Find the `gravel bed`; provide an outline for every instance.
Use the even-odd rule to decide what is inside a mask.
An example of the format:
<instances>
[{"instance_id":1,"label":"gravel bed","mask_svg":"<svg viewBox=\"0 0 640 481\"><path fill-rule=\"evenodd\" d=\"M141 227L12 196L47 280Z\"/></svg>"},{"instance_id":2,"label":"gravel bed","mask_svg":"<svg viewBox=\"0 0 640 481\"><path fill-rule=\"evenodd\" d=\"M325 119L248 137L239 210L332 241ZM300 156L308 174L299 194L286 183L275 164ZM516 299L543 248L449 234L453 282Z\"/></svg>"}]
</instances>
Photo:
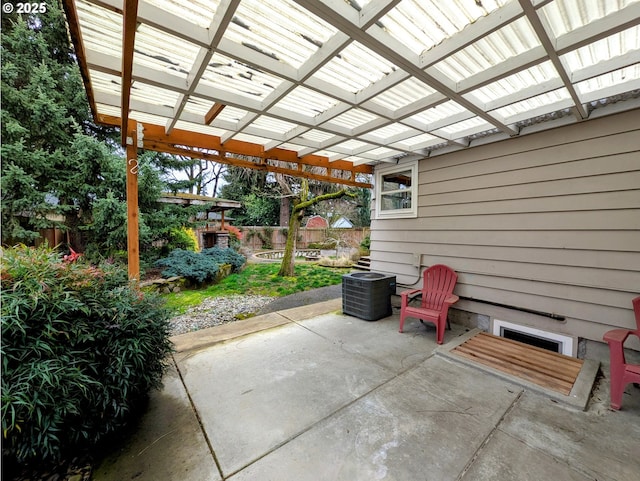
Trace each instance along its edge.
<instances>
[{"instance_id":1,"label":"gravel bed","mask_svg":"<svg viewBox=\"0 0 640 481\"><path fill-rule=\"evenodd\" d=\"M171 335L181 334L228 323L249 317L256 314L265 306L277 298L273 297L252 295L233 295L228 296L205 299L201 304L189 309L186 313L171 319Z\"/></svg>"}]
</instances>

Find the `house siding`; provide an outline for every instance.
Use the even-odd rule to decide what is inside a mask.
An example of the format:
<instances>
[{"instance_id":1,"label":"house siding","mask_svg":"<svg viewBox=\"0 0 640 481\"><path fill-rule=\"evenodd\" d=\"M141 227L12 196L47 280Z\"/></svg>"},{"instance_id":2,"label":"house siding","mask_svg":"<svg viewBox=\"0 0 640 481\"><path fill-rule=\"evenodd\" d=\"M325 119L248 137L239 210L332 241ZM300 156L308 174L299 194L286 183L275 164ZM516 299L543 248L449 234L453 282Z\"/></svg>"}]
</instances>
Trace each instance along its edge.
<instances>
[{"instance_id":1,"label":"house siding","mask_svg":"<svg viewBox=\"0 0 640 481\"><path fill-rule=\"evenodd\" d=\"M601 340L604 331L616 327L635 328L631 299L640 293L640 109L421 160L419 164L418 218L372 220L371 237L372 270L396 275L399 286L420 286L420 271L430 265L444 262L460 274L455 293L464 297L455 307L461 310L586 339ZM521 310L497 307L478 300L563 316L564 320L526 313ZM421 254L423 269L415 268L413 254Z\"/></svg>"}]
</instances>

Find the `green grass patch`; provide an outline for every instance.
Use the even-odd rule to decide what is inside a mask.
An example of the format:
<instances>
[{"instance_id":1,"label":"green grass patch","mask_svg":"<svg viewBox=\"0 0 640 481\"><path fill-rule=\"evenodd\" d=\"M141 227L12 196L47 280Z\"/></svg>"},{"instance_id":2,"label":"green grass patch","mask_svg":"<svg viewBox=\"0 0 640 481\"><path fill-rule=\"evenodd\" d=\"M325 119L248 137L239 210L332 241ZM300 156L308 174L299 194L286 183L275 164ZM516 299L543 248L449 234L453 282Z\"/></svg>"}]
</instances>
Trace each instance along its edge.
<instances>
[{"instance_id":1,"label":"green grass patch","mask_svg":"<svg viewBox=\"0 0 640 481\"><path fill-rule=\"evenodd\" d=\"M280 267L279 263L265 263L263 264L249 264L239 273L232 274L225 278L219 283L205 288L194 290L187 290L163 295L168 307L179 313L184 313L188 308L199 305L205 298L242 294L282 297L298 292L341 283L342 277L346 272L342 269L324 267L313 264L296 264L296 277L280 277L276 275Z\"/></svg>"}]
</instances>

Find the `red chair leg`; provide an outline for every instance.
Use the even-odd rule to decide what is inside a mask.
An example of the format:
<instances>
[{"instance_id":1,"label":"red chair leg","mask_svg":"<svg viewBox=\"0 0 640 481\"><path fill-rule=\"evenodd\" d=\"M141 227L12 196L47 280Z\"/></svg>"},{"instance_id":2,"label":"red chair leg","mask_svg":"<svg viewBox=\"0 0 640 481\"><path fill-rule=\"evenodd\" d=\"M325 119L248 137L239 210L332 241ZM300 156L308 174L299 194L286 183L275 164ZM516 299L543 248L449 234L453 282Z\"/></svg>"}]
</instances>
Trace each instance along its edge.
<instances>
[{"instance_id":1,"label":"red chair leg","mask_svg":"<svg viewBox=\"0 0 640 481\"><path fill-rule=\"evenodd\" d=\"M404 313L401 312L399 328L399 332L401 333L403 332L403 328L405 319L405 317Z\"/></svg>"},{"instance_id":2,"label":"red chair leg","mask_svg":"<svg viewBox=\"0 0 640 481\"><path fill-rule=\"evenodd\" d=\"M618 410L621 408L622 400L625 384L623 380L624 374L624 365L618 364L614 364L612 361L610 368L610 399L611 409Z\"/></svg>"},{"instance_id":3,"label":"red chair leg","mask_svg":"<svg viewBox=\"0 0 640 481\"><path fill-rule=\"evenodd\" d=\"M447 321L440 318L439 318L437 322L435 323L436 327L436 332L437 344L443 344L444 334L446 322Z\"/></svg>"}]
</instances>

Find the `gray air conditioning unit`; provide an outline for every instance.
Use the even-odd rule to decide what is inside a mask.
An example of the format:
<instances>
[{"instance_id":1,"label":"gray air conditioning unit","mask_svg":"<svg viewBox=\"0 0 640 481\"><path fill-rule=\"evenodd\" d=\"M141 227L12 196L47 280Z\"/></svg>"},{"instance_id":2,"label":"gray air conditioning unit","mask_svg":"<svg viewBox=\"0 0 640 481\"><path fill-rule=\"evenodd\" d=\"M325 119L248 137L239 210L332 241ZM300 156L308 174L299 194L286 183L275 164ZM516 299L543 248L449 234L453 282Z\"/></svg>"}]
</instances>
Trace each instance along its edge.
<instances>
[{"instance_id":1,"label":"gray air conditioning unit","mask_svg":"<svg viewBox=\"0 0 640 481\"><path fill-rule=\"evenodd\" d=\"M373 272L356 272L342 276L342 299L343 313L357 317L365 320L372 321L391 315L392 311L391 306L391 295L395 294L396 286L396 277Z\"/></svg>"}]
</instances>

